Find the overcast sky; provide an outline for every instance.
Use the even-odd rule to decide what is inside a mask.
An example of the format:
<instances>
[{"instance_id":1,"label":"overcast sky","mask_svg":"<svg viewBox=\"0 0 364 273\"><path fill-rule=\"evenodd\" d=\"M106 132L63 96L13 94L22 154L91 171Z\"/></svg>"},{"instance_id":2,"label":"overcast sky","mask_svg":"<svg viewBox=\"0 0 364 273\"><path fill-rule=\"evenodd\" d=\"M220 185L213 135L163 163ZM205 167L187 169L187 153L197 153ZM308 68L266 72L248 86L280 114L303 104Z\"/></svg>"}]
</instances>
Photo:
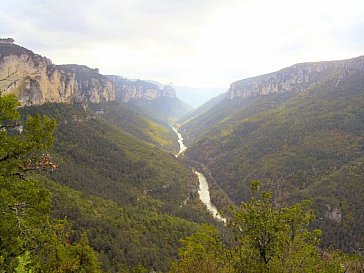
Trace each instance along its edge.
<instances>
[{"instance_id":1,"label":"overcast sky","mask_svg":"<svg viewBox=\"0 0 364 273\"><path fill-rule=\"evenodd\" d=\"M239 0L53 0L1 0L0 33L1 37L14 37L17 43L51 59L55 64L72 63L82 64L99 68L102 74L114 74L132 78L149 79L177 85L195 87L227 87L233 81L273 71L300 62L341 59L364 55L364 0Z\"/></svg>"}]
</instances>

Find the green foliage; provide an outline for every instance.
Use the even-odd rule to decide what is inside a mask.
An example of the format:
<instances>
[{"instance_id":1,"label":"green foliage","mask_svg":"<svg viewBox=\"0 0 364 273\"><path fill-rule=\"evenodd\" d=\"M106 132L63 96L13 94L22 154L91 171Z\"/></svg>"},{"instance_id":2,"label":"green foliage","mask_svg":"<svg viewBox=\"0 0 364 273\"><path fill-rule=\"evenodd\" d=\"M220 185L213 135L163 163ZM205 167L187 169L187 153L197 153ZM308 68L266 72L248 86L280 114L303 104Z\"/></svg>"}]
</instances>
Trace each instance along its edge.
<instances>
[{"instance_id":1,"label":"green foliage","mask_svg":"<svg viewBox=\"0 0 364 273\"><path fill-rule=\"evenodd\" d=\"M249 202L243 202L240 207L234 208L233 215L228 224L234 235L233 241L228 244L223 242L216 229L206 226L193 235L182 241L184 245L179 252L180 260L172 266L171 272L270 272L344 272L341 261L336 257L331 256L330 260L321 256L318 246L320 230L309 231L308 225L313 219L313 212L309 208L309 202L297 203L290 207L278 208L273 205L270 193L264 192L251 198ZM256 188L256 181L252 186Z\"/></svg>"},{"instance_id":2,"label":"green foliage","mask_svg":"<svg viewBox=\"0 0 364 273\"><path fill-rule=\"evenodd\" d=\"M51 203L49 192L27 174L31 171L52 168L56 166L44 152L50 147L53 141L53 132L57 123L45 116L36 115L27 117L23 128L17 108L19 104L14 96L0 96L0 183L0 272L99 272L95 254L88 245L66 244L59 240L58 233L54 228L59 224L49 219ZM76 254L81 251L87 253L88 259L82 263L78 263L78 258ZM66 248L64 257L59 255L53 258L48 257L50 251L58 252ZM72 263L72 267L67 266ZM16 130L20 128L24 130Z\"/></svg>"},{"instance_id":3,"label":"green foliage","mask_svg":"<svg viewBox=\"0 0 364 273\"><path fill-rule=\"evenodd\" d=\"M17 96L11 95L7 96L1 96L0 99L0 123L2 124L5 122L10 122L19 119L20 115L18 111L17 112L17 107L20 105L16 97Z\"/></svg>"},{"instance_id":4,"label":"green foliage","mask_svg":"<svg viewBox=\"0 0 364 273\"><path fill-rule=\"evenodd\" d=\"M66 218L73 223L72 227L76 232L70 236L70 241L77 240L84 235L87 235L89 243L98 253L103 272L118 272L123 269L129 271L143 266L149 270L168 272L170 263L177 257L177 248L180 246L179 239L190 235L195 231L197 224L180 218L171 216L153 211L149 208L144 209L126 205L122 206L115 202L98 197L93 196L68 188L48 179L42 178L46 186L52 193L52 198L53 206L52 217L61 219Z\"/></svg>"},{"instance_id":5,"label":"green foliage","mask_svg":"<svg viewBox=\"0 0 364 273\"><path fill-rule=\"evenodd\" d=\"M149 117L144 116L128 109L125 104L117 101L114 102L110 102L94 104L90 104L90 110L95 112L98 110L102 109L104 113L98 116L109 123L141 139L151 143L165 150L176 152L178 148L175 140L176 136L169 124L159 123L154 121Z\"/></svg>"},{"instance_id":6,"label":"green foliage","mask_svg":"<svg viewBox=\"0 0 364 273\"><path fill-rule=\"evenodd\" d=\"M203 210L180 205L190 196L191 190L197 186L197 180L191 171L171 154L161 150L147 140L140 132L145 124L142 122L131 125L135 119L140 122L141 118L132 118L123 117L123 114L131 114L130 110L125 110L122 105L111 103L102 104L105 114L93 118L92 113L84 111L81 107L63 104L52 104L22 109L25 114L38 112L57 118L59 125L55 134L56 140L53 151L54 156L60 163L57 171L50 173L48 177L65 185L81 191L115 201L122 205L131 205L169 213L191 219L199 220L197 215ZM191 203L199 197L191 195ZM117 122L118 116L124 122ZM101 107L93 105L95 109Z\"/></svg>"},{"instance_id":7,"label":"green foliage","mask_svg":"<svg viewBox=\"0 0 364 273\"><path fill-rule=\"evenodd\" d=\"M47 227L48 219L48 215L50 211L50 204L49 193L44 189L39 187L37 181L33 180L25 180L17 177L5 178L0 178L1 191L0 194L0 207L2 215L0 229L0 255L4 260L3 268L14 268L16 261L14 258L20 256L26 250L33 250L40 242L42 230Z\"/></svg>"},{"instance_id":8,"label":"green foliage","mask_svg":"<svg viewBox=\"0 0 364 273\"><path fill-rule=\"evenodd\" d=\"M10 95L8 96L0 96L0 144L0 176L5 177L13 176L15 175L22 176L26 171L46 167L43 163L41 154L45 152L51 145L53 141L53 132L56 126L56 121L52 120L45 116L41 117L38 115L28 117L23 128L19 120L20 116L17 108L19 105L15 96ZM21 133L16 131L18 130L25 130Z\"/></svg>"},{"instance_id":9,"label":"green foliage","mask_svg":"<svg viewBox=\"0 0 364 273\"><path fill-rule=\"evenodd\" d=\"M239 208L234 210L234 214L233 219L230 224L233 230L235 236L236 248L234 248L234 257L237 257L234 267L241 271L252 272L317 272L316 266L319 260L319 254L317 248L319 230L309 231L307 226L313 218L313 212L308 209L308 203L304 202L298 203L293 206L279 209L274 207L271 201L271 195L268 193L262 193L260 198L252 197L249 203L243 202Z\"/></svg>"},{"instance_id":10,"label":"green foliage","mask_svg":"<svg viewBox=\"0 0 364 273\"><path fill-rule=\"evenodd\" d=\"M76 231L71 237L71 241L80 239L80 234L86 234L90 245L98 254L102 270L106 272L131 272L144 269L167 272L172 261L177 257L177 249L180 245L179 239L191 235L197 225L184 219L200 222L213 222L212 217L208 214L196 195L190 192L198 186L195 176L185 165L171 154L161 150L161 145L154 142L155 138L173 142L176 134L171 138L164 127L138 114L132 112L119 103L91 104L88 110L84 110L80 105L50 104L22 109L23 115L39 113L56 118L59 124L55 135L56 139L52 153L59 164L57 170L41 178L45 186L52 194L52 217L58 219L67 218L72 224L72 229ZM155 131L153 139L148 135L151 130ZM103 109L103 114L94 114L99 109Z\"/></svg>"},{"instance_id":11,"label":"green foliage","mask_svg":"<svg viewBox=\"0 0 364 273\"><path fill-rule=\"evenodd\" d=\"M52 224L47 227L48 229L47 233L43 238L42 247L34 250L36 254L33 268L35 272L96 272L94 273L100 272L98 259L95 252L89 245L87 238L83 233L77 241L74 240L74 232L71 228L70 224L66 221L52 221Z\"/></svg>"},{"instance_id":12,"label":"green foliage","mask_svg":"<svg viewBox=\"0 0 364 273\"><path fill-rule=\"evenodd\" d=\"M186 123L182 129L191 145L184 156L205 164L221 187L235 204L248 200L250 189L250 181L255 178L260 178L264 189L272 191L275 202L282 204L289 204L303 199L310 198L319 219L316 226L323 230L322 247L332 245L336 248L354 252L364 248L363 217L364 211L361 203L364 197L364 189L361 184L364 173L363 157L364 115L364 83L362 71L353 68L350 72L341 70L307 90L297 93L274 94L222 101L211 109ZM332 216L336 210L339 214L338 219ZM340 80L340 84L336 84Z\"/></svg>"},{"instance_id":13,"label":"green foliage","mask_svg":"<svg viewBox=\"0 0 364 273\"><path fill-rule=\"evenodd\" d=\"M34 243L32 237L43 228L43 223L47 221L47 214L49 214L50 205L50 201L48 192L38 186L37 182L33 180L26 180L23 178L26 171L42 167L39 157L41 152L44 152L51 144L53 139L52 134L55 127L55 121L45 117L41 118L40 116L30 117L26 121L23 134L15 131L21 124L19 119L20 115L17 109L19 105L14 95L0 96L0 125L1 129L0 134L0 183L1 187L0 194L1 223L0 228L1 241L0 242L0 254L2 261L1 268L15 268L17 263L25 261L26 256L22 256L25 249L29 249ZM17 268L24 268L25 265ZM13 257L19 257L18 260Z\"/></svg>"},{"instance_id":14,"label":"green foliage","mask_svg":"<svg viewBox=\"0 0 364 273\"><path fill-rule=\"evenodd\" d=\"M201 225L195 234L182 240L181 241L183 245L179 250L179 254L180 260L172 265L171 272L181 273L188 272L212 272L232 272L232 267L229 263L230 254L222 242L222 240L218 234L218 231L214 227L206 225Z\"/></svg>"},{"instance_id":15,"label":"green foliage","mask_svg":"<svg viewBox=\"0 0 364 273\"><path fill-rule=\"evenodd\" d=\"M18 265L15 269L15 272L18 273L32 273L33 271L33 270L28 268L28 267L31 263L30 253L31 252L27 251L25 253L17 257L18 261Z\"/></svg>"}]
</instances>

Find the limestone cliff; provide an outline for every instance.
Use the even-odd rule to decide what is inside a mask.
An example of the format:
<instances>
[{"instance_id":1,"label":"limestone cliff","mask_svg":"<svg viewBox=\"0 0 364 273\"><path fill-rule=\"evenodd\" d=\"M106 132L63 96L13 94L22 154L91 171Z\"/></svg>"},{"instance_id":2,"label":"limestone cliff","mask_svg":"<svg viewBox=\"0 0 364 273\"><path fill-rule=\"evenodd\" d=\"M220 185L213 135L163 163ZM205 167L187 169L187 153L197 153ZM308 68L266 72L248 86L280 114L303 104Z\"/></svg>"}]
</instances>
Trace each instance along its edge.
<instances>
[{"instance_id":1,"label":"limestone cliff","mask_svg":"<svg viewBox=\"0 0 364 273\"><path fill-rule=\"evenodd\" d=\"M17 95L22 105L42 104L48 102L64 102L68 103L80 101L86 101L95 102L115 100L115 89L111 81L107 78L99 74L97 69L92 69L85 66L71 65L55 65L48 59L32 52L32 51L11 43L0 43L0 91L6 94L12 93Z\"/></svg>"},{"instance_id":2,"label":"limestone cliff","mask_svg":"<svg viewBox=\"0 0 364 273\"><path fill-rule=\"evenodd\" d=\"M83 65L70 64L66 65L59 65L56 67L66 73L70 73L75 75L75 82L76 86L75 91L75 100L88 101L92 102L111 101L116 100L116 95L115 88L112 81L105 76L100 74L97 68L93 69Z\"/></svg>"},{"instance_id":3,"label":"limestone cliff","mask_svg":"<svg viewBox=\"0 0 364 273\"><path fill-rule=\"evenodd\" d=\"M330 80L334 76L339 76L336 85L340 85L340 79L349 75L353 71L359 70L364 71L364 57L349 59L350 60L337 61L297 64L273 73L238 81L231 84L228 93L228 98L232 99L236 97L246 97L276 93L295 92L299 92L305 90L311 86L317 84Z\"/></svg>"},{"instance_id":4,"label":"limestone cliff","mask_svg":"<svg viewBox=\"0 0 364 273\"><path fill-rule=\"evenodd\" d=\"M176 93L174 88L168 85L164 85L147 81L139 80L132 80L117 76L111 75L107 77L112 80L116 89L116 98L122 101L127 102L133 99L140 99L153 100L160 97L176 98Z\"/></svg>"}]
</instances>

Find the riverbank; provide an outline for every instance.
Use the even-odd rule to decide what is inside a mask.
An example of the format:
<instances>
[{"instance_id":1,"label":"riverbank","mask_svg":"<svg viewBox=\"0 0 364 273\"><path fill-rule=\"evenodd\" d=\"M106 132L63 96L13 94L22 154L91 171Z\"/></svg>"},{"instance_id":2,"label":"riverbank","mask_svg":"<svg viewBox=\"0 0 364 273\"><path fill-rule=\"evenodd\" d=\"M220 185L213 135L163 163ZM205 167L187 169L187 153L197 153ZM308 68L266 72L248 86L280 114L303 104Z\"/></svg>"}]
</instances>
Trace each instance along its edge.
<instances>
[{"instance_id":1,"label":"riverbank","mask_svg":"<svg viewBox=\"0 0 364 273\"><path fill-rule=\"evenodd\" d=\"M212 203L210 195L209 185L206 178L202 173L195 170L192 171L197 175L199 183L199 187L198 191L200 199L206 206L208 211L212 214L214 218L220 221L226 222L226 218L225 218L219 214L217 207ZM177 128L173 127L172 127L178 137L178 142L180 146L179 152L174 156L178 157L182 154L187 150L187 146L184 144L182 135L178 132Z\"/></svg>"}]
</instances>

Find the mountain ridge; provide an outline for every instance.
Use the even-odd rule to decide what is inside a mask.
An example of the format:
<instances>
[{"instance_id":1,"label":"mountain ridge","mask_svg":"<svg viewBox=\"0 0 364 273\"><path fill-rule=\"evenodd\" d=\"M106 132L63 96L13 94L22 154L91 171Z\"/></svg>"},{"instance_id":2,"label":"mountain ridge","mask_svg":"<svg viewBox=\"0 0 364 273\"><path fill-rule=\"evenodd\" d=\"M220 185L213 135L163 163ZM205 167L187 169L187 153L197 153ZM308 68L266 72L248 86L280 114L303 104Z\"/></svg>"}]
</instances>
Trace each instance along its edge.
<instances>
[{"instance_id":1,"label":"mountain ridge","mask_svg":"<svg viewBox=\"0 0 364 273\"><path fill-rule=\"evenodd\" d=\"M116 91L116 98L121 101L128 102L133 99L140 99L153 100L161 97L176 98L176 92L174 88L169 85L165 85L158 83L138 79L132 80L125 78L121 76L111 75L106 75L114 84Z\"/></svg>"},{"instance_id":2,"label":"mountain ridge","mask_svg":"<svg viewBox=\"0 0 364 273\"><path fill-rule=\"evenodd\" d=\"M9 94L15 94L18 98L22 106L27 105L40 105L46 103L74 103L85 102L98 103L118 100L126 103L135 100L145 100L152 101L158 99L177 99L175 89L169 85L163 85L152 81L138 80L130 80L121 76L109 75L101 75L98 68L91 68L85 65L75 64L63 64L59 65L53 64L51 60L32 51L7 40L0 43L0 89L4 95ZM184 106L180 103L182 108L189 108Z\"/></svg>"},{"instance_id":3,"label":"mountain ridge","mask_svg":"<svg viewBox=\"0 0 364 273\"><path fill-rule=\"evenodd\" d=\"M77 76L81 73L76 73L76 66L58 65L53 64L51 60L23 47L13 44L6 44L2 43L0 46L0 76L2 80L0 83L0 88L4 90L3 94L15 94L22 105L26 105L41 104L49 102L62 102L69 103L82 101L97 102L115 100L115 91L112 85L111 81L99 74L97 69L92 69L85 66L78 66L79 69L86 70L83 72L91 74L88 78Z\"/></svg>"},{"instance_id":4,"label":"mountain ridge","mask_svg":"<svg viewBox=\"0 0 364 273\"><path fill-rule=\"evenodd\" d=\"M349 69L355 69L364 70L364 56L357 57L343 60L316 62L299 63L289 67L270 73L240 80L231 83L230 87L227 93L229 99L233 99L237 97L245 97L278 93L293 92L300 92L319 82L322 82L322 77L328 77L338 69L348 69L347 73L350 73Z\"/></svg>"},{"instance_id":5,"label":"mountain ridge","mask_svg":"<svg viewBox=\"0 0 364 273\"><path fill-rule=\"evenodd\" d=\"M358 57L352 59L324 64L328 69L315 72L308 79L301 87L293 85L292 90L281 89L276 92L260 93L263 86L269 86L272 75L277 72L243 81L243 87L252 87L254 82L263 79L255 88L240 89L241 93L221 101L211 108L183 124L181 130L189 146L184 156L207 166L218 185L229 195L230 199L237 204L248 199L250 194L250 183L252 179L259 179L264 189L272 191L276 204L291 202L309 198L313 201L313 207L319 220L316 226L323 230L323 243L325 247L332 245L347 251L358 251L364 247L364 236L360 228L363 224L363 206L359 204L364 197L362 186L364 171L363 167L364 93L364 57ZM293 74L288 74L292 78L283 78L295 84L299 77Z\"/></svg>"}]
</instances>

